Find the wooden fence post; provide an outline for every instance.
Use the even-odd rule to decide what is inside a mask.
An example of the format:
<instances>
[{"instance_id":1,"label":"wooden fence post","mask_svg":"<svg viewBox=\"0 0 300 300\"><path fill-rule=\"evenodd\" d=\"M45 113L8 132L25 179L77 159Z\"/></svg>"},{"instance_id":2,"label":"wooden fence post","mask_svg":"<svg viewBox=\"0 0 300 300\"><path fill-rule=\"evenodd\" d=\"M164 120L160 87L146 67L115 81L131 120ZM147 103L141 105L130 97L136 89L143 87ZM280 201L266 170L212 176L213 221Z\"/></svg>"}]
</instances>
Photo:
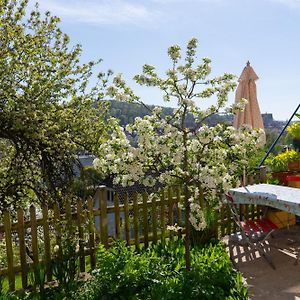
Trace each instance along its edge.
<instances>
[{"instance_id":1,"label":"wooden fence post","mask_svg":"<svg viewBox=\"0 0 300 300\"><path fill-rule=\"evenodd\" d=\"M161 241L163 242L165 238L165 214L166 216L165 209L165 190L163 189L162 188L160 198L161 204L161 208L160 212L161 216Z\"/></svg>"},{"instance_id":2,"label":"wooden fence post","mask_svg":"<svg viewBox=\"0 0 300 300\"><path fill-rule=\"evenodd\" d=\"M266 178L266 168L265 166L261 166L259 170L260 171L259 173L260 183L266 183L267 179Z\"/></svg>"},{"instance_id":3,"label":"wooden fence post","mask_svg":"<svg viewBox=\"0 0 300 300\"><path fill-rule=\"evenodd\" d=\"M43 220L42 218L43 226L44 241L45 251L45 258L44 260L46 265L46 269L47 281L51 281L52 279L51 260L50 238L49 233L49 229L48 210L48 206L46 205L45 204L42 208Z\"/></svg>"},{"instance_id":4,"label":"wooden fence post","mask_svg":"<svg viewBox=\"0 0 300 300\"><path fill-rule=\"evenodd\" d=\"M107 189L103 187L101 187L100 192L99 190L98 195L100 195L100 204L100 231L101 237L100 235L101 241L101 242L105 247L107 250L108 246L108 229L107 210Z\"/></svg>"},{"instance_id":5,"label":"wooden fence post","mask_svg":"<svg viewBox=\"0 0 300 300\"><path fill-rule=\"evenodd\" d=\"M180 208L181 204L180 206L181 200L181 191L179 187L178 186L176 190L177 206L177 222L178 226L182 227L182 212ZM181 236L181 232L179 232L179 236Z\"/></svg>"},{"instance_id":6,"label":"wooden fence post","mask_svg":"<svg viewBox=\"0 0 300 300\"><path fill-rule=\"evenodd\" d=\"M84 237L82 224L83 222L83 204L82 200L79 200L77 203L77 222L78 228L79 246L79 258L80 270L81 272L85 272L85 264L84 245Z\"/></svg>"},{"instance_id":7,"label":"wooden fence post","mask_svg":"<svg viewBox=\"0 0 300 300\"><path fill-rule=\"evenodd\" d=\"M120 239L120 211L119 200L119 196L120 195L116 194L114 196L114 200L115 216L115 229L116 239Z\"/></svg>"},{"instance_id":8,"label":"wooden fence post","mask_svg":"<svg viewBox=\"0 0 300 300\"><path fill-rule=\"evenodd\" d=\"M10 215L9 211L4 211L4 223L5 233L6 247L7 259L8 269L8 273L9 287L10 291L14 291L15 289L15 275L14 270L13 253L12 240L11 221Z\"/></svg>"},{"instance_id":9,"label":"wooden fence post","mask_svg":"<svg viewBox=\"0 0 300 300\"><path fill-rule=\"evenodd\" d=\"M20 260L21 266L21 270L22 286L25 290L26 289L28 284L27 275L28 271L26 259L26 251L25 238L24 219L24 213L23 211L20 207L17 211L18 227L19 247Z\"/></svg>"},{"instance_id":10,"label":"wooden fence post","mask_svg":"<svg viewBox=\"0 0 300 300\"><path fill-rule=\"evenodd\" d=\"M157 241L157 213L156 198L154 197L152 197L152 226L153 242L154 243L158 242Z\"/></svg>"},{"instance_id":11,"label":"wooden fence post","mask_svg":"<svg viewBox=\"0 0 300 300\"><path fill-rule=\"evenodd\" d=\"M133 196L133 209L134 229L134 233L135 247L136 251L139 251L139 217L138 200L138 195L136 191Z\"/></svg>"},{"instance_id":12,"label":"wooden fence post","mask_svg":"<svg viewBox=\"0 0 300 300\"><path fill-rule=\"evenodd\" d=\"M126 238L127 246L130 246L130 229L129 212L129 208L128 197L128 193L126 193L124 199L124 204L125 220L125 234Z\"/></svg>"},{"instance_id":13,"label":"wooden fence post","mask_svg":"<svg viewBox=\"0 0 300 300\"><path fill-rule=\"evenodd\" d=\"M171 188L168 188L168 222L170 226L173 226L174 224L173 206L173 194ZM170 239L173 239L174 233L175 232L171 231L169 233Z\"/></svg>"},{"instance_id":14,"label":"wooden fence post","mask_svg":"<svg viewBox=\"0 0 300 300\"><path fill-rule=\"evenodd\" d=\"M31 230L32 248L33 264L35 271L39 263L38 244L37 228L36 209L34 205L31 205L30 208L30 220Z\"/></svg>"},{"instance_id":15,"label":"wooden fence post","mask_svg":"<svg viewBox=\"0 0 300 300\"><path fill-rule=\"evenodd\" d=\"M62 257L62 231L61 227L62 227L61 221L62 223L60 209L59 203L55 202L57 203L54 203L54 224L56 241L56 245L58 245L59 246L57 255L61 257Z\"/></svg>"},{"instance_id":16,"label":"wooden fence post","mask_svg":"<svg viewBox=\"0 0 300 300\"><path fill-rule=\"evenodd\" d=\"M232 231L231 232L233 223L232 220L232 215L229 207L226 207L226 212L225 210L227 222L226 230L226 234L230 234Z\"/></svg>"},{"instance_id":17,"label":"wooden fence post","mask_svg":"<svg viewBox=\"0 0 300 300\"><path fill-rule=\"evenodd\" d=\"M149 244L149 234L148 217L148 208L147 206L148 196L146 192L144 192L142 196L143 198L143 223L144 241L144 247L147 248L148 248Z\"/></svg>"},{"instance_id":18,"label":"wooden fence post","mask_svg":"<svg viewBox=\"0 0 300 300\"><path fill-rule=\"evenodd\" d=\"M93 202L94 202L92 198L91 197L88 201L88 206L89 232L89 240L90 254L91 268L94 269L96 264L96 260L95 253L96 249L95 248L95 224L93 206Z\"/></svg>"},{"instance_id":19,"label":"wooden fence post","mask_svg":"<svg viewBox=\"0 0 300 300\"><path fill-rule=\"evenodd\" d=\"M224 224L225 216L226 208L223 204L223 206L221 206L220 213L220 221L221 219L220 227L220 231L221 237L225 235L225 222Z\"/></svg>"}]
</instances>

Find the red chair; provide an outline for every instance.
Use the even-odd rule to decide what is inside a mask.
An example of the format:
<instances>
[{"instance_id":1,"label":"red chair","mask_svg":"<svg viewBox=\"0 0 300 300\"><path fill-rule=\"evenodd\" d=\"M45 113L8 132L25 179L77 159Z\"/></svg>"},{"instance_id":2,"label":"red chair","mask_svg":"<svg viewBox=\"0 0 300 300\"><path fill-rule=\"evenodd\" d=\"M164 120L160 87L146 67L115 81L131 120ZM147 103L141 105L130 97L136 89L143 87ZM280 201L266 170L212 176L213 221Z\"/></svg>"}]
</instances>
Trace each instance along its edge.
<instances>
[{"instance_id":1,"label":"red chair","mask_svg":"<svg viewBox=\"0 0 300 300\"><path fill-rule=\"evenodd\" d=\"M234 202L233 196L228 193L224 196L226 196L226 202L231 212L233 218L238 228L239 232L230 236L230 241L244 247L247 246L254 250L258 251L262 257L264 257L271 267L275 270L275 266L272 259L269 254L265 253L264 246L266 241L278 227L273 223L269 220L265 218L254 220L241 220L241 217ZM231 259L234 264L234 260L231 256ZM232 253L232 251L229 252Z\"/></svg>"}]
</instances>

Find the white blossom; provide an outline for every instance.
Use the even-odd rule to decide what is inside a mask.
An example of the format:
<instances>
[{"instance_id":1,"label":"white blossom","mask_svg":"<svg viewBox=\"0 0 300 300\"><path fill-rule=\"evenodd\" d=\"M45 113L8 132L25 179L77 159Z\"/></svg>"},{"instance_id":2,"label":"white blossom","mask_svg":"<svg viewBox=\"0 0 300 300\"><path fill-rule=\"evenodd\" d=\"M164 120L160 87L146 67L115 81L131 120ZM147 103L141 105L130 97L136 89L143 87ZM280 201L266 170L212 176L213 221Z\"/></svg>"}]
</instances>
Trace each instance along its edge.
<instances>
[{"instance_id":1,"label":"white blossom","mask_svg":"<svg viewBox=\"0 0 300 300\"><path fill-rule=\"evenodd\" d=\"M137 117L134 123L126 126L127 133L135 136L136 140L132 143L123 128L119 126L118 121L112 118L107 121L111 132L110 140L99 146L98 157L94 162L94 166L103 176L114 175L114 183L126 186L139 182L148 187L152 187L158 182L168 186L174 185L188 186L191 212L190 219L192 225L198 230L204 229L207 225L203 211L198 201L202 196L210 208L219 205L220 195L238 183L238 174L248 163L250 155L255 152L261 132L244 127L237 131L231 126L225 126L221 124L211 127L204 124L203 120L208 116L217 112L226 105L228 93L234 88L233 76L228 74L208 80L207 76L210 72L210 60L205 57L199 65L194 63L197 40L193 39L188 45L184 62L180 65L181 50L178 44L169 48L168 53L172 61L172 67L166 72L167 78L161 78L155 73L155 68L146 64L143 69L143 74L135 76L136 82L141 85L156 86L164 92L164 101L176 99L178 104L170 116L163 118L161 107L153 108L151 113L143 118ZM120 101L141 103L139 99L125 83L121 75L116 75L112 86L108 87L107 94ZM217 102L206 109L201 108L203 99L214 95L217 97ZM188 115L194 115L196 122L194 128L188 128L184 122ZM246 101L243 100L229 108L230 112L242 108Z\"/></svg>"},{"instance_id":2,"label":"white blossom","mask_svg":"<svg viewBox=\"0 0 300 300\"><path fill-rule=\"evenodd\" d=\"M54 253L58 253L59 249L59 245L55 245L53 249L53 251Z\"/></svg>"}]
</instances>

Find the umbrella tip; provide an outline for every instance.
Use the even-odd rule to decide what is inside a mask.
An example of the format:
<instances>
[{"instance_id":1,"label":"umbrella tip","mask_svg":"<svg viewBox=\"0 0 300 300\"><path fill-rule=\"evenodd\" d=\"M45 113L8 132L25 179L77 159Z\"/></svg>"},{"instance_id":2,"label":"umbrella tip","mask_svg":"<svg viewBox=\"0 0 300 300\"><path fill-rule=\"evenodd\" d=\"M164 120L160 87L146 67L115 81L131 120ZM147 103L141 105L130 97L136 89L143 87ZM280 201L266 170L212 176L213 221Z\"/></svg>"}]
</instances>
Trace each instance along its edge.
<instances>
[{"instance_id":1,"label":"umbrella tip","mask_svg":"<svg viewBox=\"0 0 300 300\"><path fill-rule=\"evenodd\" d=\"M246 64L247 66L251 66L250 65L249 59Z\"/></svg>"}]
</instances>

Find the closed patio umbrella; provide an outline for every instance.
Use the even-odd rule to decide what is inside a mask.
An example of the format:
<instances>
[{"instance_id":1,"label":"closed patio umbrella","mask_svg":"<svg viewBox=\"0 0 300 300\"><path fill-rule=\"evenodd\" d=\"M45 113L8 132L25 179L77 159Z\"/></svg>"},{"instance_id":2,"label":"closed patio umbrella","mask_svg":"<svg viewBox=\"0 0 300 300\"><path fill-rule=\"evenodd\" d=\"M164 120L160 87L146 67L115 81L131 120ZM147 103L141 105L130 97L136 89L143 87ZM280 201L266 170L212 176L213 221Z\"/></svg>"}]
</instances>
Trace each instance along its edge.
<instances>
[{"instance_id":1,"label":"closed patio umbrella","mask_svg":"<svg viewBox=\"0 0 300 300\"><path fill-rule=\"evenodd\" d=\"M255 81L259 78L251 66L249 60L246 66L243 71L238 80L239 83L236 92L235 97L235 101L238 102L243 98L247 99L248 102L243 112L239 112L235 115L234 120L234 127L238 129L243 125L247 125L254 129L260 129L258 128L264 129L263 119L262 118L257 98L256 85ZM261 139L260 143L261 145L265 144L266 140L265 133Z\"/></svg>"}]
</instances>

